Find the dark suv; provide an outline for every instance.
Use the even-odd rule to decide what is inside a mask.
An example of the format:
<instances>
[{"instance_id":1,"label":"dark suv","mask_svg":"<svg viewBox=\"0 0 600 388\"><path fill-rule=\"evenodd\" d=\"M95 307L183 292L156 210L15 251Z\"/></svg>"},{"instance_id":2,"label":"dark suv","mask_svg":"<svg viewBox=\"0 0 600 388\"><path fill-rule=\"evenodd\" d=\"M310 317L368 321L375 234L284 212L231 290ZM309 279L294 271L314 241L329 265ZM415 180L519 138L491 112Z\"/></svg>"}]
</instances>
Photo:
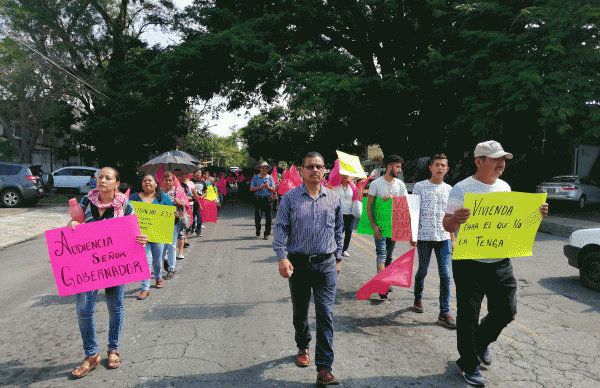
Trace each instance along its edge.
<instances>
[{"instance_id":1,"label":"dark suv","mask_svg":"<svg viewBox=\"0 0 600 388\"><path fill-rule=\"evenodd\" d=\"M43 173L40 165L35 165L7 162L0 162L0 200L2 205L6 207L17 207L26 202L31 205L35 204L43 195L47 195L51 193L53 188L53 177L49 174Z\"/></svg>"}]
</instances>

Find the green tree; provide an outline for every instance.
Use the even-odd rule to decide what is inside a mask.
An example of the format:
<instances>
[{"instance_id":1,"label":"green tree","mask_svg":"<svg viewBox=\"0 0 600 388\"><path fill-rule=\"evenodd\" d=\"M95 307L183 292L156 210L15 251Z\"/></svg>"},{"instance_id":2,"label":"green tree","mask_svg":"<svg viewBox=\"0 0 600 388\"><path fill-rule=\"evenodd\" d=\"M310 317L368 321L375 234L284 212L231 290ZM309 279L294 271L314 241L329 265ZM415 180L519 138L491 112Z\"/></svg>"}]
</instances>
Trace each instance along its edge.
<instances>
[{"instance_id":1,"label":"green tree","mask_svg":"<svg viewBox=\"0 0 600 388\"><path fill-rule=\"evenodd\" d=\"M183 75L177 82L185 85L190 93L207 99L219 93L229 98L229 109L274 102L282 91L289 98L291 110L302 110L323 118L304 138L313 145L324 145L333 140L342 146L379 143L385 154L394 153L409 156L452 148L459 155L472 148L475 141L492 137L520 145L525 151L536 147L544 134L553 139L564 134L576 138L597 132L597 108L593 101L598 101L598 5L595 1L575 0L568 1L510 0L453 2L434 0L361 0L355 1L285 0L244 2L228 0L195 1L181 16L178 28L186 39L174 52L171 65Z\"/></svg>"}]
</instances>

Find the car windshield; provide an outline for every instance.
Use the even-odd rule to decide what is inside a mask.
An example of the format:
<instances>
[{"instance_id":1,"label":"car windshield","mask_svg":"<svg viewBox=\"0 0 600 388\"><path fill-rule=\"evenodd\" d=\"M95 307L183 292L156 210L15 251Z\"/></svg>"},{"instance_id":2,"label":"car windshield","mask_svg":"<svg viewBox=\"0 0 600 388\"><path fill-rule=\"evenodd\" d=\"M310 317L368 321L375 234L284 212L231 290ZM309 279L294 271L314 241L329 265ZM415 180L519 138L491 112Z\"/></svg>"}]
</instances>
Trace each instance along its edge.
<instances>
[{"instance_id":1,"label":"car windshield","mask_svg":"<svg viewBox=\"0 0 600 388\"><path fill-rule=\"evenodd\" d=\"M43 175L43 171L42 170L41 165L31 165L33 166L29 166L29 169L34 176L39 176Z\"/></svg>"},{"instance_id":2,"label":"car windshield","mask_svg":"<svg viewBox=\"0 0 600 388\"><path fill-rule=\"evenodd\" d=\"M548 182L570 183L574 183L576 181L577 177L575 176L558 176L549 180Z\"/></svg>"}]
</instances>

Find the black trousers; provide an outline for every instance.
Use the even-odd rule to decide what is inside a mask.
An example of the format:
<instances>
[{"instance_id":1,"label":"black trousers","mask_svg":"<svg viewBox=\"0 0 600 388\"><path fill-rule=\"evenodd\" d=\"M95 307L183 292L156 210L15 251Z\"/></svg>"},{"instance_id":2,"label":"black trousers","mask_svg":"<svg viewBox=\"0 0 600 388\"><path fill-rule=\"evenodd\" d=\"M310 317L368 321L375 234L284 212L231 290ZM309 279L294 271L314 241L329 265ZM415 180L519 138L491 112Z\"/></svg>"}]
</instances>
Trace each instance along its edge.
<instances>
[{"instance_id":1,"label":"black trousers","mask_svg":"<svg viewBox=\"0 0 600 388\"><path fill-rule=\"evenodd\" d=\"M473 373L479 364L477 353L485 350L492 342L496 341L501 332L515 317L517 311L516 298L517 284L510 259L506 259L493 263L487 263L470 260L452 260L453 276L456 287L457 311L457 346L460 357L457 361L458 366L467 373ZM484 296L486 295L488 314L479 322L481 306Z\"/></svg>"},{"instance_id":2,"label":"black trousers","mask_svg":"<svg viewBox=\"0 0 600 388\"><path fill-rule=\"evenodd\" d=\"M345 234L343 246L343 251L347 251L348 250L352 235L354 216L351 214L343 214L344 228L344 232Z\"/></svg>"},{"instance_id":3,"label":"black trousers","mask_svg":"<svg viewBox=\"0 0 600 388\"><path fill-rule=\"evenodd\" d=\"M271 196L256 196L255 209L255 224L256 230L259 234L261 230L261 221L262 217L261 212L264 212L265 216L265 235L270 235L271 231L272 220L271 211Z\"/></svg>"}]
</instances>

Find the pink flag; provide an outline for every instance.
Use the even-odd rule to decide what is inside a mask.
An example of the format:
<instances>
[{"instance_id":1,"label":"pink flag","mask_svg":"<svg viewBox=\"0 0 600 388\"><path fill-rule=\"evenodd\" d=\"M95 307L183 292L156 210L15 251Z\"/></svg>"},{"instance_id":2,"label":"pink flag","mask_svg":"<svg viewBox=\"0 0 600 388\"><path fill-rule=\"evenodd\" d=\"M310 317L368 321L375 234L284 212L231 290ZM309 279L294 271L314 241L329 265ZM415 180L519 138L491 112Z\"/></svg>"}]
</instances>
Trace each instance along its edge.
<instances>
[{"instance_id":1,"label":"pink flag","mask_svg":"<svg viewBox=\"0 0 600 388\"><path fill-rule=\"evenodd\" d=\"M366 185L371 179L375 177L375 175L373 175L364 180L362 180L358 182L358 186L357 186L355 191L353 188L353 201L359 200L357 201L362 201L362 198L359 198L359 191L363 191Z\"/></svg>"},{"instance_id":2,"label":"pink flag","mask_svg":"<svg viewBox=\"0 0 600 388\"><path fill-rule=\"evenodd\" d=\"M174 179L175 185L175 194L176 198L182 202L184 204L187 211L190 217L190 219L193 219L193 213L187 196L178 179L176 178Z\"/></svg>"},{"instance_id":3,"label":"pink flag","mask_svg":"<svg viewBox=\"0 0 600 388\"><path fill-rule=\"evenodd\" d=\"M131 189L132 188L128 188L126 192L124 194L127 200L129 200Z\"/></svg>"},{"instance_id":4,"label":"pink flag","mask_svg":"<svg viewBox=\"0 0 600 388\"><path fill-rule=\"evenodd\" d=\"M162 177L164 174L164 169L162 164L160 164L159 167L159 169L156 175L157 181L158 181L158 185L161 186L162 181Z\"/></svg>"},{"instance_id":5,"label":"pink flag","mask_svg":"<svg viewBox=\"0 0 600 388\"><path fill-rule=\"evenodd\" d=\"M215 202L207 200L203 198L200 198L202 208L201 215L203 223L207 222L208 223L217 223L217 206Z\"/></svg>"},{"instance_id":6,"label":"pink flag","mask_svg":"<svg viewBox=\"0 0 600 388\"><path fill-rule=\"evenodd\" d=\"M302 184L303 182L303 180L299 173L294 165L292 165L290 169L289 175L291 182L292 180L293 187L296 187Z\"/></svg>"},{"instance_id":7,"label":"pink flag","mask_svg":"<svg viewBox=\"0 0 600 388\"><path fill-rule=\"evenodd\" d=\"M334 164L334 168L331 171L329 175L329 187L331 188L339 186L341 183L341 179L339 171L340 169L340 162L337 158Z\"/></svg>"},{"instance_id":8,"label":"pink flag","mask_svg":"<svg viewBox=\"0 0 600 388\"><path fill-rule=\"evenodd\" d=\"M224 195L227 195L226 185L227 183L224 177L224 175L222 175L219 181L218 186L218 191Z\"/></svg>"},{"instance_id":9,"label":"pink flag","mask_svg":"<svg viewBox=\"0 0 600 388\"><path fill-rule=\"evenodd\" d=\"M397 259L358 290L357 295L357 299L362 300L368 299L373 293L384 294L388 292L389 287L393 285L407 288L411 287L415 252L416 248L415 247Z\"/></svg>"},{"instance_id":10,"label":"pink flag","mask_svg":"<svg viewBox=\"0 0 600 388\"><path fill-rule=\"evenodd\" d=\"M274 166L272 174L271 174L275 184L276 187L279 182L279 180L276 166Z\"/></svg>"}]
</instances>

